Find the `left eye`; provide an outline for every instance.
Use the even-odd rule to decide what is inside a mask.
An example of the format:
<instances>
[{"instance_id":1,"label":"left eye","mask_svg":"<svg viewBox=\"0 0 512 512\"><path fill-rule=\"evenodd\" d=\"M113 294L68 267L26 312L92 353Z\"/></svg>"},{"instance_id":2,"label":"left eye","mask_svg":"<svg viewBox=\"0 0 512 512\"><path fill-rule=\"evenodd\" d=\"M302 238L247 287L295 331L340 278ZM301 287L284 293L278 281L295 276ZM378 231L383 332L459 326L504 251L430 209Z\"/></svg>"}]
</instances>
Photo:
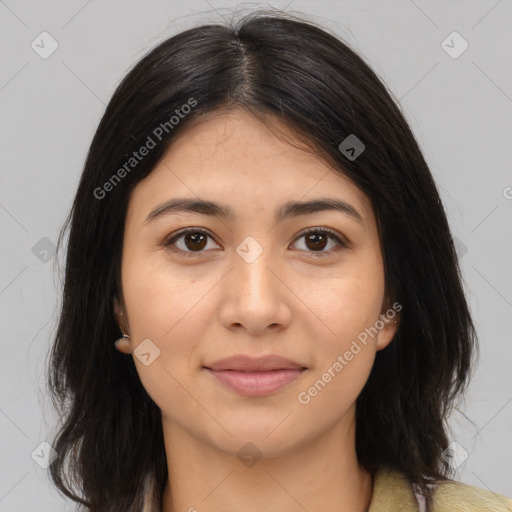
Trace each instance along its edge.
<instances>
[{"instance_id":1,"label":"left eye","mask_svg":"<svg viewBox=\"0 0 512 512\"><path fill-rule=\"evenodd\" d=\"M312 256L317 257L326 255L331 252L332 247L328 250L324 250L329 243L329 240L334 241L334 245L344 247L348 246L344 241L331 230L324 228L313 228L301 234L297 240L304 239L305 250L311 250Z\"/></svg>"},{"instance_id":2,"label":"left eye","mask_svg":"<svg viewBox=\"0 0 512 512\"><path fill-rule=\"evenodd\" d=\"M181 252L188 256L199 254L208 248L208 238L213 239L209 233L201 229L189 228L171 236L164 244L166 247L170 247L175 252ZM327 250L325 250L329 243L329 241L334 242L334 246L347 247L347 244L334 232L326 228L313 228L299 235L294 244L299 240L304 239L303 244L305 248L298 248L313 253L312 255L316 257L325 255L331 252L332 246ZM216 248L221 248L215 242Z\"/></svg>"}]
</instances>

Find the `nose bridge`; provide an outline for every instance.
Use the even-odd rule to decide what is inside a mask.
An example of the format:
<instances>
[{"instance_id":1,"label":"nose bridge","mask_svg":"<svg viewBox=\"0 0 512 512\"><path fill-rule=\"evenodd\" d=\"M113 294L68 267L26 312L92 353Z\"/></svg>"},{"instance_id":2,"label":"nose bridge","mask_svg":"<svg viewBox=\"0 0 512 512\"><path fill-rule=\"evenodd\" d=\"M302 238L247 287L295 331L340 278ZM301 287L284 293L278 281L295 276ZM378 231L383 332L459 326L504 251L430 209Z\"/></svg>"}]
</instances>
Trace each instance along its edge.
<instances>
[{"instance_id":1,"label":"nose bridge","mask_svg":"<svg viewBox=\"0 0 512 512\"><path fill-rule=\"evenodd\" d=\"M263 333L268 326L283 325L290 321L290 314L285 304L282 285L274 274L275 259L271 249L267 249L252 237L247 237L236 248L236 252L233 256L233 271L229 273L229 283L224 291L224 303L221 309L221 316L222 322L226 328L243 325L252 334Z\"/></svg>"},{"instance_id":2,"label":"nose bridge","mask_svg":"<svg viewBox=\"0 0 512 512\"><path fill-rule=\"evenodd\" d=\"M240 243L236 249L235 264L235 278L240 280L240 284L246 292L241 295L251 300L270 299L268 294L276 283L272 283L275 278L269 268L272 259L271 248L265 247L253 237L249 236Z\"/></svg>"}]
</instances>

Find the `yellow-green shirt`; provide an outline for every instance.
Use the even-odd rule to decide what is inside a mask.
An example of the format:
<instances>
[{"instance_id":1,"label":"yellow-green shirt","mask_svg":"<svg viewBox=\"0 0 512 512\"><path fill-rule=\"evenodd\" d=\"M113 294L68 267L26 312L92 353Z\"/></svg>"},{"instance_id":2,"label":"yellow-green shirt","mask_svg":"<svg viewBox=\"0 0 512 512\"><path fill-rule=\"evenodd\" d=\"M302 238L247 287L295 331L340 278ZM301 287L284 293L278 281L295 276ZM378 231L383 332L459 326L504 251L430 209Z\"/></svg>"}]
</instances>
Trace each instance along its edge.
<instances>
[{"instance_id":1,"label":"yellow-green shirt","mask_svg":"<svg viewBox=\"0 0 512 512\"><path fill-rule=\"evenodd\" d=\"M433 508L428 512L512 512L512 499L479 487L472 486L452 480L438 482L433 494ZM417 498L409 481L403 474L389 469L381 469L375 474L372 498L368 512L426 512L421 495ZM146 479L145 505L142 512L161 512L156 495L153 491L153 482L151 478Z\"/></svg>"},{"instance_id":2,"label":"yellow-green shirt","mask_svg":"<svg viewBox=\"0 0 512 512\"><path fill-rule=\"evenodd\" d=\"M433 506L430 512L512 512L512 499L479 487L472 486L452 480L438 482L433 494ZM404 475L398 472L386 469L381 469L375 474L372 499L368 512L422 512L421 498L417 500L409 481Z\"/></svg>"}]
</instances>

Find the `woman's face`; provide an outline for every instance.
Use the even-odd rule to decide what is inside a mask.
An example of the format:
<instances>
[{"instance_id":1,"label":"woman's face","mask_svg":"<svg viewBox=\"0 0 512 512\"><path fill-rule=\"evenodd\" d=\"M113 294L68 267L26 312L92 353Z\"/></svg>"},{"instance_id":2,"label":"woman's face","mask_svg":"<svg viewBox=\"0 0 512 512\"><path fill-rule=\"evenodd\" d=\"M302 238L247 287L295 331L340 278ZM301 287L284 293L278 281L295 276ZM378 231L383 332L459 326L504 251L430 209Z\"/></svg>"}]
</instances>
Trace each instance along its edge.
<instances>
[{"instance_id":1,"label":"woman's face","mask_svg":"<svg viewBox=\"0 0 512 512\"><path fill-rule=\"evenodd\" d=\"M143 386L162 411L164 429L177 431L233 454L249 441L271 457L312 441L331 428L346 430L353 424L356 399L369 375L376 352L389 343L397 329L384 296L384 270L376 223L369 199L347 178L327 166L320 158L277 139L265 126L245 111L237 110L203 122L182 133L148 177L137 184L130 198L125 227L122 263L123 315L118 318L130 336L134 361ZM258 367L254 360L219 363L223 359L240 355L254 358L277 355L290 361L275 360ZM164 206L177 199L209 203L192 211ZM315 200L339 201L340 209L315 208ZM192 228L189 234L178 235L184 228ZM299 206L313 201L310 208Z\"/></svg>"}]
</instances>

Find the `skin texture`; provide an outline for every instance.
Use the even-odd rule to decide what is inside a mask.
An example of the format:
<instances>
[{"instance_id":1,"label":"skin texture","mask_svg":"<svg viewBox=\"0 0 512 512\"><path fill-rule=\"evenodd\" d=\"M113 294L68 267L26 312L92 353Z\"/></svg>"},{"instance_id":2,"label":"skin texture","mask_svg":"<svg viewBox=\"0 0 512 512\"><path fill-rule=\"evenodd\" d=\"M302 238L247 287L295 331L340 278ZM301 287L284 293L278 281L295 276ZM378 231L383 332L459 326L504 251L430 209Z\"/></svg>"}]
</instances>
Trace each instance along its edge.
<instances>
[{"instance_id":1,"label":"skin texture","mask_svg":"<svg viewBox=\"0 0 512 512\"><path fill-rule=\"evenodd\" d=\"M384 294L384 268L375 217L369 199L349 180L317 156L294 147L274 135L263 123L241 109L203 120L180 134L148 177L137 184L130 198L125 227L122 266L123 295L115 305L120 327L131 337L117 347L121 352L132 355L143 386L162 411L163 430L170 477L163 496L163 512L194 509L200 512L281 510L290 511L366 511L370 503L373 485L372 477L358 466L355 450L355 402L370 373L376 351L387 347L396 332L396 324L389 320L309 403L299 403L298 394L309 389L350 347L359 334L373 325L391 307ZM269 397L242 397L220 384L202 367L234 354L264 355L280 354L308 368L298 379ZM188 212L168 214L144 224L147 215L163 202L175 197L200 198L226 204L234 210L234 221ZM353 206L364 220L360 223L339 211L324 211L275 222L273 213L289 200L304 201L322 197L339 198ZM188 226L211 232L201 253L184 236L174 242L174 252L163 244L171 235ZM330 236L320 250L299 232L307 228L330 228L351 243L346 248ZM160 350L160 355L147 367L132 352L147 338ZM250 264L235 251L248 235L257 241L263 252ZM236 457L240 449L249 441L255 448L248 449L263 457L250 467Z\"/></svg>"}]
</instances>

